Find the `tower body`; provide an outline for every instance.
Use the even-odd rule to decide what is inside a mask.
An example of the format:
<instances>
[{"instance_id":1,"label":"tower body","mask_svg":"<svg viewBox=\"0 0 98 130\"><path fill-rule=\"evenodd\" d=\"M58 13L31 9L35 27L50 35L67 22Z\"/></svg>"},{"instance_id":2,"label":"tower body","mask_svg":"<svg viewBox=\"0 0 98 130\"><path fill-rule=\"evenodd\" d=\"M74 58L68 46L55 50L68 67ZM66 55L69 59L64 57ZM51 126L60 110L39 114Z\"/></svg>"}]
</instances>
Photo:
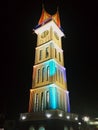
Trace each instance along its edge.
<instances>
[{"instance_id":1,"label":"tower body","mask_svg":"<svg viewBox=\"0 0 98 130\"><path fill-rule=\"evenodd\" d=\"M42 13L42 14L37 27L34 30L34 31L37 35L37 46L35 50L35 63L33 67L33 71L32 88L30 91L29 111L30 112L35 112L47 110L55 110L57 109L62 110L66 112L70 112L69 97L67 87L66 74L66 70L64 67L64 60L62 47L62 43L61 39L64 35L64 34L61 29L59 16L58 12L58 10L54 16L49 15L43 8Z\"/></svg>"}]
</instances>

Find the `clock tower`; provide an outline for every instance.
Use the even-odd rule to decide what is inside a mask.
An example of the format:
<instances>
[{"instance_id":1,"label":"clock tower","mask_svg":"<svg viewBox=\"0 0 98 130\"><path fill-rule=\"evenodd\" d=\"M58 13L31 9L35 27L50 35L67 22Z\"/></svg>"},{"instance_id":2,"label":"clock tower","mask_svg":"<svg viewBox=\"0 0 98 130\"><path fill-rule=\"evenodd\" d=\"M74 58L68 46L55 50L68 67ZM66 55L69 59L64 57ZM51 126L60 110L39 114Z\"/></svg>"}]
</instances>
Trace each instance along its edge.
<instances>
[{"instance_id":1,"label":"clock tower","mask_svg":"<svg viewBox=\"0 0 98 130\"><path fill-rule=\"evenodd\" d=\"M20 126L19 130L79 130L78 123L78 115L71 113L70 112L69 93L67 89L66 70L64 66L64 61L62 45L62 37L64 37L64 34L61 27L60 23L60 19L58 9L57 11L54 15L50 15L43 7L41 16L39 20L38 25L33 29L34 33L36 33L37 37L37 41L35 51L35 59L33 68L32 81L32 87L30 90L29 108L29 112L27 113L21 113L20 116Z\"/></svg>"},{"instance_id":2,"label":"clock tower","mask_svg":"<svg viewBox=\"0 0 98 130\"><path fill-rule=\"evenodd\" d=\"M43 8L41 16L37 26L34 30L34 31L37 35L37 46L35 50L35 64L33 67L33 76L32 88L30 91L29 111L30 112L36 112L48 110L61 110L66 112L70 112L69 97L69 93L67 89L66 73L66 69L64 66L64 62L62 46L61 39L64 35L63 31L61 29L59 14L58 9L56 13L57 14L52 15L48 14L44 8Z\"/></svg>"}]
</instances>

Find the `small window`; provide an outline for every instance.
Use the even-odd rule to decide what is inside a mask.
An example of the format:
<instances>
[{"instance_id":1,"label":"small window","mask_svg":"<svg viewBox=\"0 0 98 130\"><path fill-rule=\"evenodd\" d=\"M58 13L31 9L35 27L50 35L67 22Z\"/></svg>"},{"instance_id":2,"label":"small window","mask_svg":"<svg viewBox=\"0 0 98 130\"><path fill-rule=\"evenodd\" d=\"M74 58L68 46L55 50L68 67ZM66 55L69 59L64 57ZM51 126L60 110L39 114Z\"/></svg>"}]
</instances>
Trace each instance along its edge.
<instances>
[{"instance_id":1,"label":"small window","mask_svg":"<svg viewBox=\"0 0 98 130\"><path fill-rule=\"evenodd\" d=\"M55 76L56 78L55 78L57 82L57 69L55 66Z\"/></svg>"},{"instance_id":2,"label":"small window","mask_svg":"<svg viewBox=\"0 0 98 130\"><path fill-rule=\"evenodd\" d=\"M38 84L40 80L40 69L38 69L37 81Z\"/></svg>"},{"instance_id":3,"label":"small window","mask_svg":"<svg viewBox=\"0 0 98 130\"><path fill-rule=\"evenodd\" d=\"M46 94L46 109L50 108L49 107L49 91L47 91Z\"/></svg>"},{"instance_id":4,"label":"small window","mask_svg":"<svg viewBox=\"0 0 98 130\"><path fill-rule=\"evenodd\" d=\"M46 47L46 59L49 55L49 47Z\"/></svg>"},{"instance_id":5,"label":"small window","mask_svg":"<svg viewBox=\"0 0 98 130\"><path fill-rule=\"evenodd\" d=\"M47 82L49 79L49 66L47 66Z\"/></svg>"},{"instance_id":6,"label":"small window","mask_svg":"<svg viewBox=\"0 0 98 130\"><path fill-rule=\"evenodd\" d=\"M36 94L34 94L34 113L36 110Z\"/></svg>"},{"instance_id":7,"label":"small window","mask_svg":"<svg viewBox=\"0 0 98 130\"><path fill-rule=\"evenodd\" d=\"M55 47L55 58L57 58L57 51Z\"/></svg>"},{"instance_id":8,"label":"small window","mask_svg":"<svg viewBox=\"0 0 98 130\"><path fill-rule=\"evenodd\" d=\"M39 53L39 60L43 59L42 58L42 50L40 50Z\"/></svg>"},{"instance_id":9,"label":"small window","mask_svg":"<svg viewBox=\"0 0 98 130\"><path fill-rule=\"evenodd\" d=\"M61 61L61 53L59 51L59 61Z\"/></svg>"},{"instance_id":10,"label":"small window","mask_svg":"<svg viewBox=\"0 0 98 130\"><path fill-rule=\"evenodd\" d=\"M36 94L36 111L38 111L38 94Z\"/></svg>"},{"instance_id":11,"label":"small window","mask_svg":"<svg viewBox=\"0 0 98 130\"><path fill-rule=\"evenodd\" d=\"M63 83L63 75L61 70L61 83Z\"/></svg>"},{"instance_id":12,"label":"small window","mask_svg":"<svg viewBox=\"0 0 98 130\"><path fill-rule=\"evenodd\" d=\"M59 81L60 83L60 70L58 68L58 73Z\"/></svg>"},{"instance_id":13,"label":"small window","mask_svg":"<svg viewBox=\"0 0 98 130\"><path fill-rule=\"evenodd\" d=\"M45 68L42 68L42 81L43 83L45 76L44 78L45 74Z\"/></svg>"},{"instance_id":14,"label":"small window","mask_svg":"<svg viewBox=\"0 0 98 130\"><path fill-rule=\"evenodd\" d=\"M43 103L44 105L43 100L43 91L41 94L41 111L43 111Z\"/></svg>"}]
</instances>

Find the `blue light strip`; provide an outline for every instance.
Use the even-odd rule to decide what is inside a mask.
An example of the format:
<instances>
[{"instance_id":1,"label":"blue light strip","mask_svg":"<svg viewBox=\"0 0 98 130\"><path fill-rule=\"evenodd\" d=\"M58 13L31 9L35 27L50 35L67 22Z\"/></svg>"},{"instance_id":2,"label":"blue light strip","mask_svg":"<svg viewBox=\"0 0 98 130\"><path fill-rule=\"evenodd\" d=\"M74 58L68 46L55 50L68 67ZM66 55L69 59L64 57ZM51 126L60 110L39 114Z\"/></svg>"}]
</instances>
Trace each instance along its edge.
<instances>
[{"instance_id":1,"label":"blue light strip","mask_svg":"<svg viewBox=\"0 0 98 130\"><path fill-rule=\"evenodd\" d=\"M49 94L50 94L49 98L50 104L49 103L50 109L56 109L57 107L57 92L56 87L50 87L49 90Z\"/></svg>"},{"instance_id":2,"label":"blue light strip","mask_svg":"<svg viewBox=\"0 0 98 130\"><path fill-rule=\"evenodd\" d=\"M54 61L50 61L49 63L50 69L50 76L53 76L56 72L55 66L55 62Z\"/></svg>"},{"instance_id":3,"label":"blue light strip","mask_svg":"<svg viewBox=\"0 0 98 130\"><path fill-rule=\"evenodd\" d=\"M69 96L69 92L67 90L66 95L67 99L66 97L67 100L67 112L70 112L70 107Z\"/></svg>"},{"instance_id":4,"label":"blue light strip","mask_svg":"<svg viewBox=\"0 0 98 130\"><path fill-rule=\"evenodd\" d=\"M63 70L64 76L64 81L67 82L66 75L66 70L67 69Z\"/></svg>"}]
</instances>

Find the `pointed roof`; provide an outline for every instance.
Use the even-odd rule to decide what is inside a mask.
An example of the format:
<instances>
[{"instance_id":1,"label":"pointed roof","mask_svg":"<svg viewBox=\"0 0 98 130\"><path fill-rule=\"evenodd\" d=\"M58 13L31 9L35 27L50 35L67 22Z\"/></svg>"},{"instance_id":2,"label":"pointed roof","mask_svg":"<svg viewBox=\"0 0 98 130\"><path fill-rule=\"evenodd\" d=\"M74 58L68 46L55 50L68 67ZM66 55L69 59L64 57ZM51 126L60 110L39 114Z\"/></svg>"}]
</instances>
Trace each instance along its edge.
<instances>
[{"instance_id":1,"label":"pointed roof","mask_svg":"<svg viewBox=\"0 0 98 130\"><path fill-rule=\"evenodd\" d=\"M53 16L52 14L52 17L58 26L58 27L62 26L60 24L60 18L58 8L57 11Z\"/></svg>"},{"instance_id":2,"label":"pointed roof","mask_svg":"<svg viewBox=\"0 0 98 130\"><path fill-rule=\"evenodd\" d=\"M58 8L57 11L54 15L50 15L49 12L48 14L44 7L43 5L42 13L40 18L38 24L39 25L43 23L49 19L53 19L57 25L59 28L60 26L60 18Z\"/></svg>"}]
</instances>

